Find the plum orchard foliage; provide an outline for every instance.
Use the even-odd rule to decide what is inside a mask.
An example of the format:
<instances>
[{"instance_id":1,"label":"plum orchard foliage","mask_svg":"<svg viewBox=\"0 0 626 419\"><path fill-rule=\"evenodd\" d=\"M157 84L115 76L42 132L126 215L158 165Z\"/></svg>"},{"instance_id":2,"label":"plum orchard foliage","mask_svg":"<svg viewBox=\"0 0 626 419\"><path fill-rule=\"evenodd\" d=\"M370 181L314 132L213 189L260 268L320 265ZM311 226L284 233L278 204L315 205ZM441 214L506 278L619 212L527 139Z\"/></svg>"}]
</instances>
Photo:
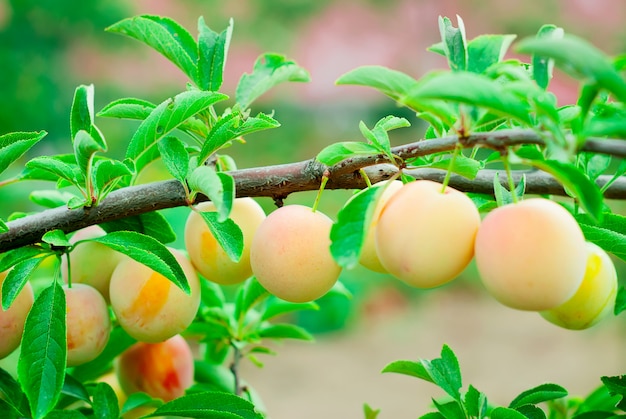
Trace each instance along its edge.
<instances>
[{"instance_id":1,"label":"plum orchard foliage","mask_svg":"<svg viewBox=\"0 0 626 419\"><path fill-rule=\"evenodd\" d=\"M276 166L237 170L232 159L222 152L249 134L280 126L274 116L251 111L255 99L277 84L288 81L308 81L308 73L280 54L262 54L250 73L242 75L232 100L220 91L233 22L219 34L199 20L197 38L168 17L140 16L113 24L108 30L144 42L174 63L190 80L185 90L157 105L138 98L119 98L95 114L93 85L76 88L70 119L72 154L33 157L17 176L1 181L0 186L28 180L54 181L56 189L32 192L31 199L48 210L33 214L15 214L0 223L0 273L11 268L2 285L2 308L10 307L42 261L53 255L57 260L92 241L118 251L161 275L188 294L191 286L177 260L165 245L176 239L171 227L156 210L210 200L215 208L201 217L230 260L240 260L244 248L243 233L230 216L235 197L271 196L279 203L291 192L329 188L360 189L339 213L330 231L330 252L338 265L345 269L357 265L382 188L371 184L398 176L405 182L426 178L466 191L481 213L521 199L524 193L571 196L565 205L589 240L621 259L626 259L626 220L604 204L604 197L625 198L626 83L622 75L626 59L609 57L588 43L547 24L536 37L516 42L514 51L530 56L530 63L503 58L516 37L512 35L483 35L467 41L461 19L457 29L446 17L439 20L442 41L429 49L448 58L451 71L436 70L416 79L399 71L377 66L360 67L342 76L337 83L374 87L430 124L422 141L391 147L389 131L410 126L409 120L391 115L370 126L359 124L365 141L339 142L328 146L312 160ZM109 370L114 360L136 342L116 323L105 349L92 361L67 369L66 298L58 274L39 290L25 324L17 378L0 369L0 416L5 417L117 417L140 406L159 406L153 414L205 418L262 418L256 394L240 380L236 366L245 357L259 364L256 354L270 353L263 339L312 339L306 331L292 324L270 322L283 313L318 308L314 302L290 303L270 295L253 277L244 281L231 301L215 283L202 280L200 309L185 335L199 339L205 349L195 366L195 383L184 396L165 403L142 393L131 394L121 408L111 385L95 381ZM434 382L450 397L435 402L436 411L426 417L467 418L546 418L538 403L548 402L549 411L579 417L608 417L626 409L623 398L626 393L625 377L603 377L603 386L583 401L563 401L567 393L561 386L547 383L523 393L507 407L491 406L485 395L472 386L463 392L459 366L453 351L445 345L439 359L395 362L383 369ZM122 161L106 157L107 141L95 123L95 116L140 120ZM0 136L0 173L46 136L44 131L8 133ZM547 89L555 65L580 81L580 96L576 104L562 105ZM160 157L174 180L156 184L134 185L143 169ZM108 233L103 236L70 241L68 233L97 223ZM625 308L625 293L617 293L615 315ZM375 418L378 412L365 406L365 417ZM329 292L346 293L339 283ZM230 369L224 363L229 354L233 359Z\"/></svg>"}]
</instances>

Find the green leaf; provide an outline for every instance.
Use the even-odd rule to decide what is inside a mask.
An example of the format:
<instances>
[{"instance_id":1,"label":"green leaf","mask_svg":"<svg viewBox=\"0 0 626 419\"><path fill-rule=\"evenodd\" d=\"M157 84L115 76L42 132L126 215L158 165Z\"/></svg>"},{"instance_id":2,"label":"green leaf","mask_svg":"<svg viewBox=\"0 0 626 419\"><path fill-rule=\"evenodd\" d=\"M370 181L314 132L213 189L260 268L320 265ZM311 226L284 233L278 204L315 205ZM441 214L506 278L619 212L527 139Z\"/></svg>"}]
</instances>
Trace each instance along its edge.
<instances>
[{"instance_id":1,"label":"green leaf","mask_svg":"<svg viewBox=\"0 0 626 419\"><path fill-rule=\"evenodd\" d=\"M20 419L24 417L26 416L20 413L16 408L7 402L3 399L0 398L0 413L1 417L8 419Z\"/></svg>"},{"instance_id":2,"label":"green leaf","mask_svg":"<svg viewBox=\"0 0 626 419\"><path fill-rule=\"evenodd\" d=\"M623 287L623 286L618 289L615 301L614 311L614 315L616 316L620 314L624 311L626 310L626 287Z\"/></svg>"},{"instance_id":3,"label":"green leaf","mask_svg":"<svg viewBox=\"0 0 626 419\"><path fill-rule=\"evenodd\" d=\"M168 171L173 177L183 183L189 171L189 154L184 143L176 137L168 136L162 139L157 143L158 145L159 152Z\"/></svg>"},{"instance_id":4,"label":"green leaf","mask_svg":"<svg viewBox=\"0 0 626 419\"><path fill-rule=\"evenodd\" d=\"M96 386L93 392L93 401L92 405L94 414L94 418L105 419L118 418L120 415L120 411L117 397L113 389L108 383L100 382Z\"/></svg>"},{"instance_id":5,"label":"green leaf","mask_svg":"<svg viewBox=\"0 0 626 419\"><path fill-rule=\"evenodd\" d=\"M9 405L6 410L11 412L11 414L15 414L15 417L27 417L29 411L28 402L24 393L21 388L20 384L15 380L11 374L0 368L0 399ZM4 414L5 413L0 405L0 413Z\"/></svg>"},{"instance_id":6,"label":"green leaf","mask_svg":"<svg viewBox=\"0 0 626 419\"><path fill-rule=\"evenodd\" d=\"M405 73L382 66L362 66L342 75L336 82L337 85L355 85L371 87L376 89L393 99L399 101L409 93L418 83L418 81Z\"/></svg>"},{"instance_id":7,"label":"green leaf","mask_svg":"<svg viewBox=\"0 0 626 419\"><path fill-rule=\"evenodd\" d=\"M501 61L517 35L480 35L467 43L468 55L468 63L467 70L479 74L484 73L486 69L492 65Z\"/></svg>"},{"instance_id":8,"label":"green leaf","mask_svg":"<svg viewBox=\"0 0 626 419\"><path fill-rule=\"evenodd\" d=\"M490 419L529 419L525 415L513 409L504 407L495 407L491 412Z\"/></svg>"},{"instance_id":9,"label":"green leaf","mask_svg":"<svg viewBox=\"0 0 626 419\"><path fill-rule=\"evenodd\" d=\"M587 84L595 84L613 93L618 101L626 102L626 83L609 58L601 51L585 40L572 35L567 34L560 38L547 37L526 39L517 44L517 52L536 55L553 59L556 66Z\"/></svg>"},{"instance_id":10,"label":"green leaf","mask_svg":"<svg viewBox=\"0 0 626 419\"><path fill-rule=\"evenodd\" d=\"M399 360L393 362L389 364L383 368L382 373L396 373L410 376L415 377L428 382L435 383L429 372L425 367L422 362L411 361L407 360Z\"/></svg>"},{"instance_id":11,"label":"green leaf","mask_svg":"<svg viewBox=\"0 0 626 419\"><path fill-rule=\"evenodd\" d=\"M421 360L422 364L435 384L437 385L449 395L457 401L461 401L460 389L462 386L462 379L459 365L455 353L446 345L444 345L441 352L441 358L430 360Z\"/></svg>"},{"instance_id":12,"label":"green leaf","mask_svg":"<svg viewBox=\"0 0 626 419\"><path fill-rule=\"evenodd\" d=\"M533 77L538 85L543 89L547 89L549 82L552 77L552 68L554 64L553 60L542 56L533 54L532 59L532 63ZM557 39L563 37L564 33L563 29L550 24L542 25L537 34L537 38L553 38Z\"/></svg>"},{"instance_id":13,"label":"green leaf","mask_svg":"<svg viewBox=\"0 0 626 419\"><path fill-rule=\"evenodd\" d=\"M251 277L240 287L236 302L234 315L235 319L240 319L244 318L247 312L262 301L268 298L270 294L258 281L255 277Z\"/></svg>"},{"instance_id":14,"label":"green leaf","mask_svg":"<svg viewBox=\"0 0 626 419\"><path fill-rule=\"evenodd\" d=\"M243 240L243 233L237 224L230 218L222 222L219 221L219 216L217 212L199 212L215 238L222 248L233 262L238 262L240 259L243 252L244 243Z\"/></svg>"},{"instance_id":15,"label":"green leaf","mask_svg":"<svg viewBox=\"0 0 626 419\"><path fill-rule=\"evenodd\" d=\"M179 416L195 418L220 419L262 419L262 415L256 411L254 405L240 397L233 394L222 392L202 392L184 396L169 402L160 407L152 414L148 417L165 416Z\"/></svg>"},{"instance_id":16,"label":"green leaf","mask_svg":"<svg viewBox=\"0 0 626 419\"><path fill-rule=\"evenodd\" d=\"M374 410L374 409L369 406L368 404L364 404L363 408L364 410L364 418L367 419L377 419L379 414L381 410L379 409Z\"/></svg>"},{"instance_id":17,"label":"green leaf","mask_svg":"<svg viewBox=\"0 0 626 419\"><path fill-rule=\"evenodd\" d=\"M618 403L616 407L622 410L626 411L626 375L619 376L604 376L600 378L605 387L607 388L610 395L614 395L621 396L621 399Z\"/></svg>"},{"instance_id":18,"label":"green leaf","mask_svg":"<svg viewBox=\"0 0 626 419\"><path fill-rule=\"evenodd\" d=\"M366 139L372 142L372 144L378 148L380 152L385 153L391 160L392 156L390 146L390 142L388 134L388 131L399 128L411 126L408 120L390 115L379 120L371 131L369 130L362 120L359 125L359 127L361 132Z\"/></svg>"},{"instance_id":19,"label":"green leaf","mask_svg":"<svg viewBox=\"0 0 626 419\"><path fill-rule=\"evenodd\" d=\"M156 105L146 100L134 98L123 98L114 101L105 106L96 116L103 117L127 119L142 120L146 119L154 109Z\"/></svg>"},{"instance_id":20,"label":"green leaf","mask_svg":"<svg viewBox=\"0 0 626 419\"><path fill-rule=\"evenodd\" d=\"M190 90L179 94L163 102L155 108L141 124L131 139L126 152L126 157L135 160L137 173L155 157L150 152L157 142L171 131L180 126L183 122L217 102L227 99L228 97L220 93L204 91Z\"/></svg>"},{"instance_id":21,"label":"green leaf","mask_svg":"<svg viewBox=\"0 0 626 419\"><path fill-rule=\"evenodd\" d=\"M513 118L525 124L531 125L532 121L530 114L530 109L527 102L513 93L498 82L482 75L466 72L451 73L447 72L439 72L427 77L409 91L399 101L414 109L418 109L423 106L422 102L436 99L463 103L484 108L502 116Z\"/></svg>"},{"instance_id":22,"label":"green leaf","mask_svg":"<svg viewBox=\"0 0 626 419\"><path fill-rule=\"evenodd\" d=\"M143 234L131 231L116 231L107 234L104 236L92 239L130 257L162 275L171 281L188 295L191 291L187 279L182 269L173 254L160 242L154 238Z\"/></svg>"},{"instance_id":23,"label":"green leaf","mask_svg":"<svg viewBox=\"0 0 626 419\"><path fill-rule=\"evenodd\" d=\"M44 156L34 158L26 163L26 169L32 169L30 173L25 174L24 178L31 179L49 180L56 181L63 179L74 185L82 185L84 182L84 178L79 167L74 163L67 163L65 162L57 156ZM40 175L40 171L47 172L45 175Z\"/></svg>"},{"instance_id":24,"label":"green leaf","mask_svg":"<svg viewBox=\"0 0 626 419\"><path fill-rule=\"evenodd\" d=\"M267 302L263 311L261 318L264 321L286 314L298 311L311 310L319 310L319 306L316 302L294 303L281 300L277 298L270 298Z\"/></svg>"},{"instance_id":25,"label":"green leaf","mask_svg":"<svg viewBox=\"0 0 626 419\"><path fill-rule=\"evenodd\" d=\"M589 215L583 214L576 214L575 217L581 228L585 236L586 240L591 241L605 250L626 261L626 217L616 214L608 213L604 213L600 223L595 222Z\"/></svg>"},{"instance_id":26,"label":"green leaf","mask_svg":"<svg viewBox=\"0 0 626 419\"><path fill-rule=\"evenodd\" d=\"M337 142L330 145L321 150L316 157L317 160L328 166L332 166L346 159L358 156L375 156L381 154L379 148L371 144L360 142L355 142L350 141L346 142Z\"/></svg>"},{"instance_id":27,"label":"green leaf","mask_svg":"<svg viewBox=\"0 0 626 419\"><path fill-rule=\"evenodd\" d=\"M90 133L94 118L94 111L93 107L94 97L94 87L92 83L91 85L81 85L76 88L71 109L70 120L70 130L72 139L75 138L79 131L83 130Z\"/></svg>"},{"instance_id":28,"label":"green leaf","mask_svg":"<svg viewBox=\"0 0 626 419\"><path fill-rule=\"evenodd\" d=\"M593 218L599 222L602 218L602 211L604 206L603 195L598 186L572 164L563 162L556 160L528 160L527 163L544 171L552 175L576 198L584 210Z\"/></svg>"},{"instance_id":29,"label":"green leaf","mask_svg":"<svg viewBox=\"0 0 626 419\"><path fill-rule=\"evenodd\" d=\"M43 131L37 132L16 132L0 135L0 173L4 172L10 165L21 157L32 147L47 135L47 132Z\"/></svg>"},{"instance_id":30,"label":"green leaf","mask_svg":"<svg viewBox=\"0 0 626 419\"><path fill-rule=\"evenodd\" d=\"M115 182L119 181L126 177L132 176L133 172L125 163L117 160L103 159L95 162L93 170L93 175L94 189L98 197L102 199L101 193L115 184Z\"/></svg>"},{"instance_id":31,"label":"green leaf","mask_svg":"<svg viewBox=\"0 0 626 419\"><path fill-rule=\"evenodd\" d=\"M164 244L170 243L176 241L176 235L167 219L160 212L154 211L139 215L108 222L99 225L107 232L122 231L132 231L149 236Z\"/></svg>"},{"instance_id":32,"label":"green leaf","mask_svg":"<svg viewBox=\"0 0 626 419\"><path fill-rule=\"evenodd\" d=\"M487 413L488 405L487 399L486 395L475 388L474 386L470 385L464 397L464 403L467 410L469 416L481 419L485 417Z\"/></svg>"},{"instance_id":33,"label":"green leaf","mask_svg":"<svg viewBox=\"0 0 626 419\"><path fill-rule=\"evenodd\" d=\"M34 271L41 263L46 258L44 257L28 259L22 261L17 264L9 271L2 284L2 310L8 310L19 293L28 281Z\"/></svg>"},{"instance_id":34,"label":"green leaf","mask_svg":"<svg viewBox=\"0 0 626 419\"><path fill-rule=\"evenodd\" d=\"M46 232L42 237L42 241L51 245L52 246L63 247L67 247L71 246L71 244L63 231L58 229L57 229Z\"/></svg>"},{"instance_id":35,"label":"green leaf","mask_svg":"<svg viewBox=\"0 0 626 419\"><path fill-rule=\"evenodd\" d=\"M155 406L157 407L163 404L159 399L154 399L149 395L143 392L136 392L131 394L130 394L124 403L120 413L124 415L132 410L140 407L151 406Z\"/></svg>"},{"instance_id":36,"label":"green leaf","mask_svg":"<svg viewBox=\"0 0 626 419\"><path fill-rule=\"evenodd\" d=\"M433 398L433 403L439 412L447 419L466 419L463 409L458 401L446 401L441 403L434 399Z\"/></svg>"},{"instance_id":37,"label":"green leaf","mask_svg":"<svg viewBox=\"0 0 626 419\"><path fill-rule=\"evenodd\" d=\"M459 154L455 157L447 157L433 162L424 166L420 165L420 167L429 167L447 170L472 180L477 176L479 171L484 168L484 163L480 161ZM452 160L454 160L452 165L451 167Z\"/></svg>"},{"instance_id":38,"label":"green leaf","mask_svg":"<svg viewBox=\"0 0 626 419\"><path fill-rule=\"evenodd\" d=\"M494 185L494 195L496 199L497 206L502 206L513 203L513 197L510 191L507 190L500 182L499 174L496 172L494 176L493 187Z\"/></svg>"},{"instance_id":39,"label":"green leaf","mask_svg":"<svg viewBox=\"0 0 626 419\"><path fill-rule=\"evenodd\" d=\"M48 190L38 190L30 192L29 198L32 202L38 205L48 208L55 208L67 205L70 199L77 197L69 192L61 191L54 189L50 189Z\"/></svg>"},{"instance_id":40,"label":"green leaf","mask_svg":"<svg viewBox=\"0 0 626 419\"><path fill-rule=\"evenodd\" d=\"M189 32L172 19L158 16L143 15L125 19L117 23L106 28L106 31L121 34L135 39L148 45L164 56L183 71L191 80L196 81L196 62L198 61L197 44Z\"/></svg>"},{"instance_id":41,"label":"green leaf","mask_svg":"<svg viewBox=\"0 0 626 419\"><path fill-rule=\"evenodd\" d=\"M331 242L330 249L332 256L339 265L344 268L352 268L358 264L363 244L372 220L378 199L379 199L388 183L387 183L365 189L352 196L339 212L337 216L337 221L332 225L330 235Z\"/></svg>"},{"instance_id":42,"label":"green leaf","mask_svg":"<svg viewBox=\"0 0 626 419\"><path fill-rule=\"evenodd\" d=\"M464 23L460 16L457 15L458 28L453 27L449 18L439 16L439 29L443 44L442 45L450 67L454 71L463 71L467 69L468 59L468 53L466 43L466 37Z\"/></svg>"},{"instance_id":43,"label":"green leaf","mask_svg":"<svg viewBox=\"0 0 626 419\"><path fill-rule=\"evenodd\" d=\"M63 386L61 392L63 395L68 396L74 400L80 400L85 402L91 404L91 399L89 394L87 390L83 384L72 376L66 373L65 376Z\"/></svg>"},{"instance_id":44,"label":"green leaf","mask_svg":"<svg viewBox=\"0 0 626 419\"><path fill-rule=\"evenodd\" d=\"M295 339L309 341L314 341L314 337L302 327L293 324L281 323L276 324L269 324L260 328L258 333L261 338L280 339Z\"/></svg>"},{"instance_id":45,"label":"green leaf","mask_svg":"<svg viewBox=\"0 0 626 419\"><path fill-rule=\"evenodd\" d=\"M310 77L307 71L297 65L294 61L288 60L283 55L267 53L262 55L256 60L251 74L244 73L241 78L236 89L236 101L240 106L242 110L247 109L253 101L273 87L282 82L306 82L310 81Z\"/></svg>"},{"instance_id":46,"label":"green leaf","mask_svg":"<svg viewBox=\"0 0 626 419\"><path fill-rule=\"evenodd\" d=\"M35 301L27 317L22 340L22 346L30 349L21 352L18 362L18 377L29 401L34 419L42 418L53 409L55 404L59 398L65 376L66 353L65 296L61 286L55 281L41 292Z\"/></svg>"},{"instance_id":47,"label":"green leaf","mask_svg":"<svg viewBox=\"0 0 626 419\"><path fill-rule=\"evenodd\" d=\"M108 342L102 352L93 360L73 368L72 375L75 379L83 382L88 381L95 380L110 370L114 360L123 352L132 346L137 341L128 335L121 327L117 326L112 329Z\"/></svg>"},{"instance_id":48,"label":"green leaf","mask_svg":"<svg viewBox=\"0 0 626 419\"><path fill-rule=\"evenodd\" d=\"M516 410L524 415L528 419L547 419L545 412L540 408L535 405L527 404L519 407L514 410ZM577 419L582 419L581 417Z\"/></svg>"},{"instance_id":49,"label":"green leaf","mask_svg":"<svg viewBox=\"0 0 626 419\"><path fill-rule=\"evenodd\" d=\"M20 262L33 258L46 255L47 251L40 247L35 245L30 245L22 247L16 249L10 250L4 253L0 254L0 272L4 272Z\"/></svg>"},{"instance_id":50,"label":"green leaf","mask_svg":"<svg viewBox=\"0 0 626 419\"><path fill-rule=\"evenodd\" d=\"M1 219L0 220L0 233L4 233L9 231L9 229L5 222Z\"/></svg>"},{"instance_id":51,"label":"green leaf","mask_svg":"<svg viewBox=\"0 0 626 419\"><path fill-rule=\"evenodd\" d=\"M578 154L578 164L586 175L593 181L596 181L600 175L602 175L609 167L611 163L612 159L610 155L600 154L587 152L583 152Z\"/></svg>"},{"instance_id":52,"label":"green leaf","mask_svg":"<svg viewBox=\"0 0 626 419\"><path fill-rule=\"evenodd\" d=\"M223 74L226 62L226 58L232 34L233 26L233 19L230 20L228 28L219 34L213 31L206 25L203 17L200 17L198 23L198 56L197 75L196 79L199 87L204 90L215 91L219 90L223 81Z\"/></svg>"},{"instance_id":53,"label":"green leaf","mask_svg":"<svg viewBox=\"0 0 626 419\"><path fill-rule=\"evenodd\" d=\"M568 393L566 389L556 384L549 383L545 383L525 391L521 393L511 401L508 407L514 409L527 404L538 404L543 402L562 398L568 395Z\"/></svg>"},{"instance_id":54,"label":"green leaf","mask_svg":"<svg viewBox=\"0 0 626 419\"><path fill-rule=\"evenodd\" d=\"M204 305L208 307L214 307L223 308L226 302L224 293L221 287L217 284L211 281L201 281L201 300Z\"/></svg>"},{"instance_id":55,"label":"green leaf","mask_svg":"<svg viewBox=\"0 0 626 419\"><path fill-rule=\"evenodd\" d=\"M217 172L213 167L202 165L193 170L188 179L189 187L194 191L200 192L209 198L213 203L217 210L218 217L217 221L222 222L226 221L230 215L235 197L235 185L232 176L224 172Z\"/></svg>"},{"instance_id":56,"label":"green leaf","mask_svg":"<svg viewBox=\"0 0 626 419\"><path fill-rule=\"evenodd\" d=\"M86 419L87 417L77 410L53 410L45 416L45 419Z\"/></svg>"}]
</instances>

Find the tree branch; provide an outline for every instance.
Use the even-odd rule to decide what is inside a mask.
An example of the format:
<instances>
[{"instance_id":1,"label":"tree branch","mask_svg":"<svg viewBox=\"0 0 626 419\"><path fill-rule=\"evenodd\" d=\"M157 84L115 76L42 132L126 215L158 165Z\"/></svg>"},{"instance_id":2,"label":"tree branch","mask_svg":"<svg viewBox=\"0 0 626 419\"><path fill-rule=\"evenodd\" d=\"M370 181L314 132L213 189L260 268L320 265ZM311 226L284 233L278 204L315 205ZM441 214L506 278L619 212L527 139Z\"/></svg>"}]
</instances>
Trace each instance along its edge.
<instances>
[{"instance_id":1,"label":"tree branch","mask_svg":"<svg viewBox=\"0 0 626 419\"><path fill-rule=\"evenodd\" d=\"M0 252L39 242L47 231L59 229L67 233L95 224L121 219L157 210L187 205L184 189L178 181L173 180L119 189L111 193L99 206L91 208L68 209L64 207L46 210L30 216L8 222L9 231L0 235ZM330 169L313 159L294 163L229 171L235 180L237 197L271 197L277 200L286 198L291 193L318 189L322 176L327 169L330 174L326 189L363 189L366 185L358 172L363 167L372 184L388 179L399 170L382 155L347 158ZM522 144L545 144L539 135L531 130L504 130L487 133L477 133L463 139L462 143L465 148L480 146L498 150ZM395 155L404 159L453 150L459 140L455 135L436 139L416 142L399 146L392 149ZM565 195L563 188L555 179L545 173L537 171L514 172L515 183L519 181L522 174L526 174L527 193ZM473 181L456 175L451 176L450 185L462 191L492 194L495 171L483 169ZM626 142L621 140L590 139L583 145L582 150L626 157ZM431 169L411 169L406 173L419 179L443 180L446 171ZM607 198L626 199L626 179L620 178L604 193ZM597 182L602 187L611 176L601 176ZM499 180L505 185L504 172ZM198 201L208 199L200 194Z\"/></svg>"}]
</instances>

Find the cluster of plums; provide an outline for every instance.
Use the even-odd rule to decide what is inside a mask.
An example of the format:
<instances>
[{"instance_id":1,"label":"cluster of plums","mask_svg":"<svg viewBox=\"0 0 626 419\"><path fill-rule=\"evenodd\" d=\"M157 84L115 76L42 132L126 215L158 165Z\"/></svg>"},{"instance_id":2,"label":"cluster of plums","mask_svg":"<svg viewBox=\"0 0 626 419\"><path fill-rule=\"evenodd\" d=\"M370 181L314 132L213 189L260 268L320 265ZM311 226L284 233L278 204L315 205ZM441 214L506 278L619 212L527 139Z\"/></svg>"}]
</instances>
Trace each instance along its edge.
<instances>
[{"instance_id":1,"label":"cluster of plums","mask_svg":"<svg viewBox=\"0 0 626 419\"><path fill-rule=\"evenodd\" d=\"M197 272L208 280L224 285L238 284L253 275L271 293L289 302L305 302L320 298L334 286L342 270L330 254L331 218L302 205L285 205L267 216L257 202L250 198L235 199L230 218L243 230L244 246L240 260L234 263L220 246L198 211L216 211L212 203L201 203L189 214L184 233L188 257L178 250L170 249L186 274L192 292L187 295L166 278L142 264L97 242L87 241L76 246L70 255L72 287L64 286L67 306L67 366L75 366L92 360L100 354L108 341L111 325L110 307L122 328L139 342L120 357L116 365L122 388L126 391L143 391L166 400L181 396L192 380L193 358L186 342L179 336L193 321L200 303L200 282ZM586 329L611 312L617 290L617 275L611 259L602 249L586 241L575 219L561 205L546 199L532 198L497 208L482 219L474 203L463 193L435 182L421 180L404 184L398 181L388 182L375 210L363 247L360 263L371 270L388 273L410 285L421 288L433 288L447 283L459 276L473 259L486 289L500 302L516 309L537 311L549 321L569 329ZM19 347L25 319L33 303L33 290L28 282L7 312L0 309L0 359ZM78 231L72 238L73 242L105 234L98 226ZM154 375L161 374L168 379L176 378L175 391L158 391L162 386ZM165 366L161 352L177 353L177 361ZM62 272L67 279L68 263L63 263Z\"/></svg>"}]
</instances>

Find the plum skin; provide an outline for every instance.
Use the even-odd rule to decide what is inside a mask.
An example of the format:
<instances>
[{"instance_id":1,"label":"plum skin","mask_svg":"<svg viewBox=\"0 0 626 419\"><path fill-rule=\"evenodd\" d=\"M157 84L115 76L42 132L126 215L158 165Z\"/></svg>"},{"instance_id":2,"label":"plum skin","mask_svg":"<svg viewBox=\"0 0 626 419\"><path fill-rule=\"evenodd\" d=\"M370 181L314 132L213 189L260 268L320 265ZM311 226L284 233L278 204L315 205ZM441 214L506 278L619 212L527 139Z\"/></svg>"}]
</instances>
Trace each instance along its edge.
<instances>
[{"instance_id":1,"label":"plum skin","mask_svg":"<svg viewBox=\"0 0 626 419\"><path fill-rule=\"evenodd\" d=\"M7 310L3 310L0 304L0 359L4 358L13 352L20 345L27 316L34 302L34 295L31 283L27 282L18 294L11 305ZM8 271L0 272L0 290L8 272Z\"/></svg>"},{"instance_id":2,"label":"plum skin","mask_svg":"<svg viewBox=\"0 0 626 419\"><path fill-rule=\"evenodd\" d=\"M341 269L330 254L330 230L332 226L332 220L324 214L302 205L286 205L274 211L261 223L251 244L250 259L252 270L260 284L275 296L290 302L307 302L321 297L332 288L341 273Z\"/></svg>"}]
</instances>

